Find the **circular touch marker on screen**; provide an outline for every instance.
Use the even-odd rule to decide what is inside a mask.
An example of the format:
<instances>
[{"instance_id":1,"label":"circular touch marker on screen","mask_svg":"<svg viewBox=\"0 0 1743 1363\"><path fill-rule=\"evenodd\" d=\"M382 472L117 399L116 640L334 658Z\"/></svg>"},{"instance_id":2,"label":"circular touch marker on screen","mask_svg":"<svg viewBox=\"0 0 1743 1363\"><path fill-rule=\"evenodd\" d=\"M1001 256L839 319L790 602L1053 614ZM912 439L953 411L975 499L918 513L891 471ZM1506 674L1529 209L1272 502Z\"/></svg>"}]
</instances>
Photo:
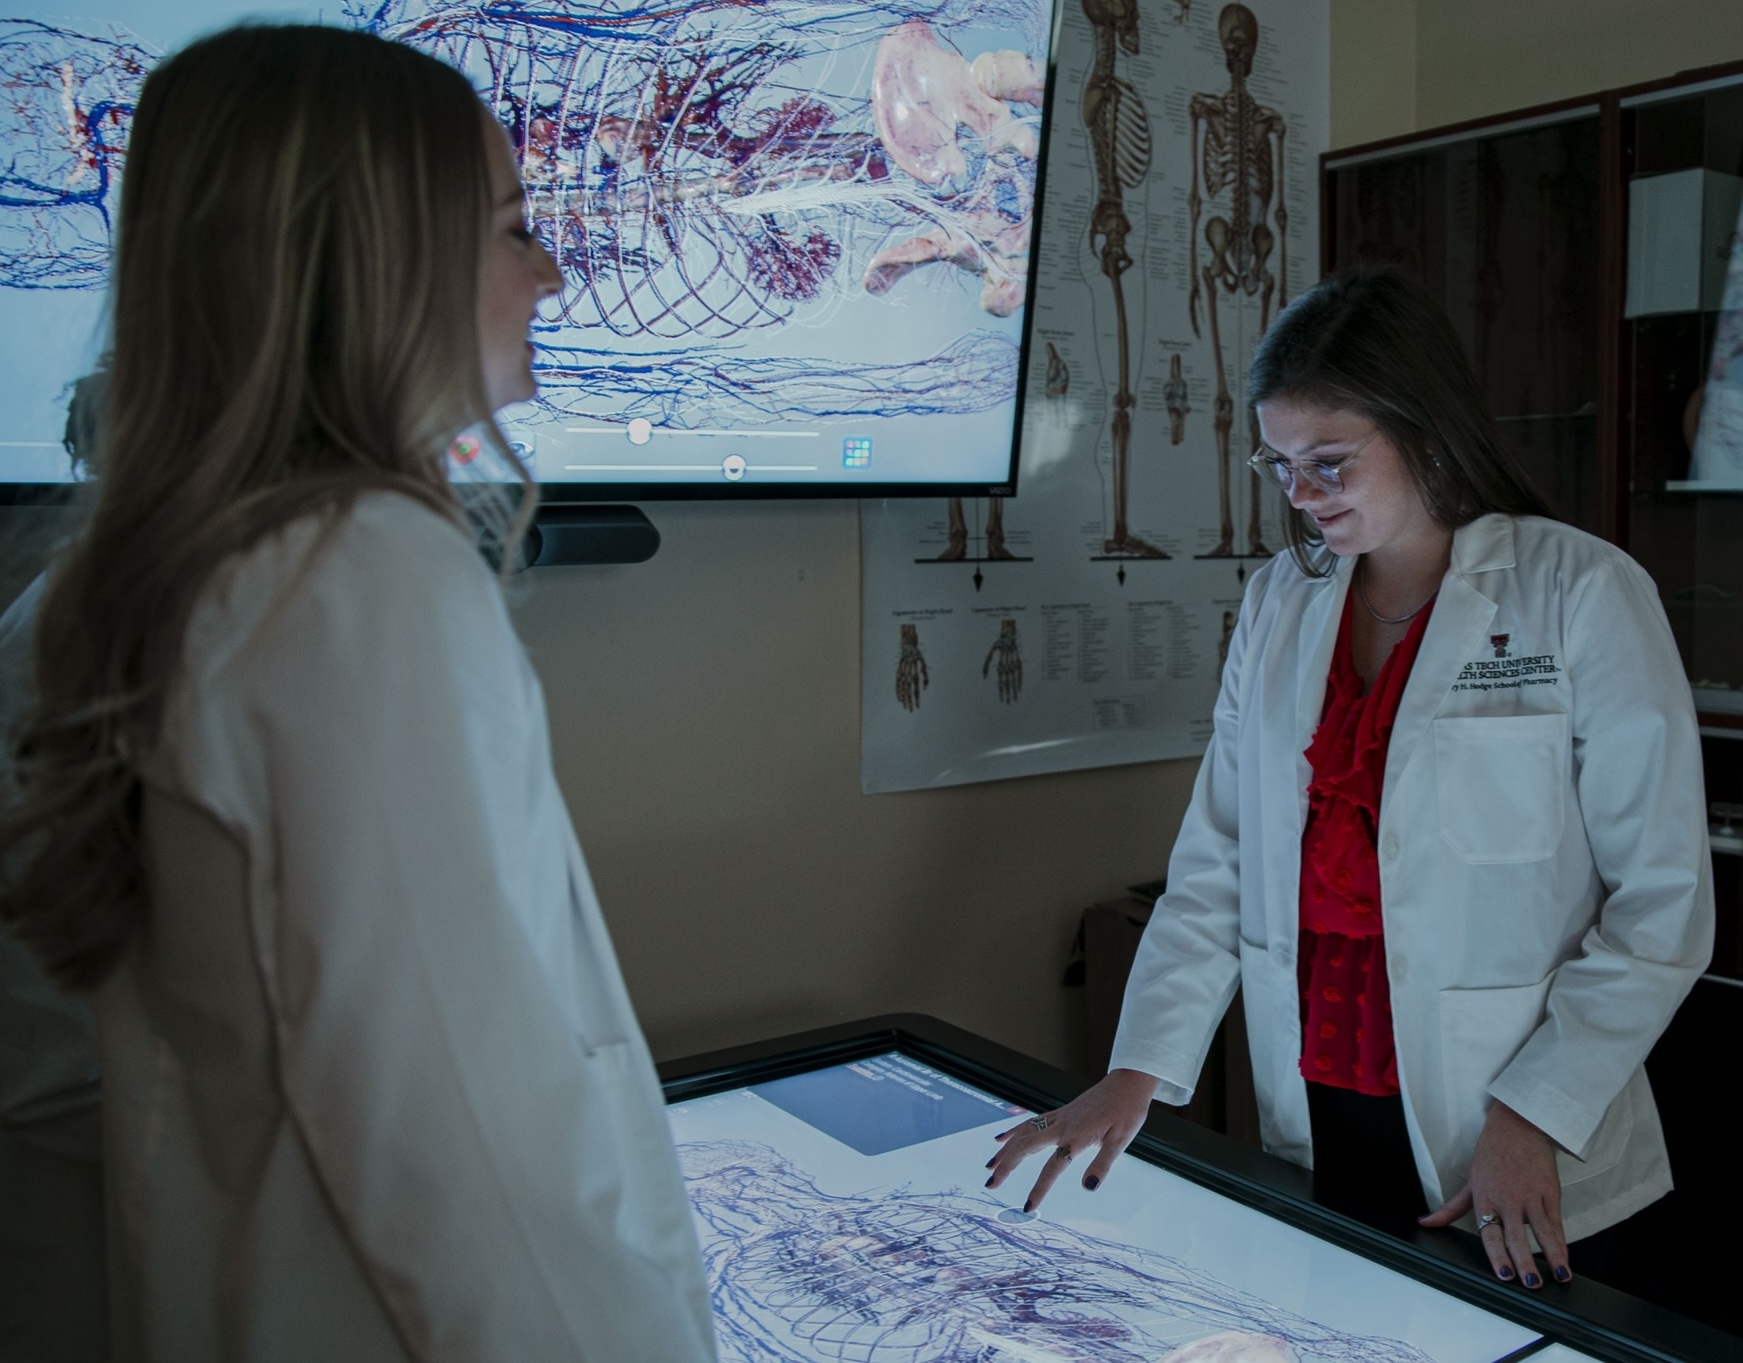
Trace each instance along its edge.
<instances>
[{"instance_id":1,"label":"circular touch marker on screen","mask_svg":"<svg viewBox=\"0 0 1743 1363\"><path fill-rule=\"evenodd\" d=\"M722 461L722 472L728 481L737 481L743 478L747 466L745 460L742 456L734 454L727 457Z\"/></svg>"},{"instance_id":2,"label":"circular touch marker on screen","mask_svg":"<svg viewBox=\"0 0 1743 1363\"><path fill-rule=\"evenodd\" d=\"M651 439L652 425L650 421L645 418L637 418L630 420L627 426L627 434L631 443L637 445L645 445Z\"/></svg>"},{"instance_id":3,"label":"circular touch marker on screen","mask_svg":"<svg viewBox=\"0 0 1743 1363\"><path fill-rule=\"evenodd\" d=\"M1010 1224L1022 1224L1035 1220L1038 1214L1024 1211L1019 1208L1012 1207L1004 1209L997 1214L995 1219L1001 1223Z\"/></svg>"}]
</instances>

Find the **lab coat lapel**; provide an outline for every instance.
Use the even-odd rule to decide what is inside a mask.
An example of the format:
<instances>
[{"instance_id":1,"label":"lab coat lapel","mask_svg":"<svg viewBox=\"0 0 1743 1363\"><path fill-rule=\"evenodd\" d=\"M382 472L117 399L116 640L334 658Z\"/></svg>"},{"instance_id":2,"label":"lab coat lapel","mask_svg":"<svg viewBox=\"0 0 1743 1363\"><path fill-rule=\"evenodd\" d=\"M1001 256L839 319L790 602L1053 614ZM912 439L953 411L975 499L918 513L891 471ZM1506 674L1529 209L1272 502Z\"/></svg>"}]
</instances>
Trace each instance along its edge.
<instances>
[{"instance_id":1,"label":"lab coat lapel","mask_svg":"<svg viewBox=\"0 0 1743 1363\"><path fill-rule=\"evenodd\" d=\"M1452 561L1441 587L1416 660L1400 702L1389 743L1384 789L1392 789L1397 774L1403 771L1430 722L1440 710L1465 661L1481 656L1497 604L1481 591L1482 573L1513 566L1512 526L1508 517L1490 514L1455 532Z\"/></svg>"}]
</instances>

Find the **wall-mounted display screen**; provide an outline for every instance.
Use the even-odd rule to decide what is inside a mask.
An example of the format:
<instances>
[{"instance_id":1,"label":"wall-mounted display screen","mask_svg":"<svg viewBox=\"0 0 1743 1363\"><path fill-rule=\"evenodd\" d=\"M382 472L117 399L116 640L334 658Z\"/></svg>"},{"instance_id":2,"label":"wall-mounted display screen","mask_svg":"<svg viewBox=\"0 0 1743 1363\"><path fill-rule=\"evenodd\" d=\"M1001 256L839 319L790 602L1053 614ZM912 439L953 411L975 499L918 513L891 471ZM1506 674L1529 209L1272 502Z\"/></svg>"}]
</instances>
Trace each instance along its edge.
<instances>
[{"instance_id":1,"label":"wall-mounted display screen","mask_svg":"<svg viewBox=\"0 0 1743 1363\"><path fill-rule=\"evenodd\" d=\"M629 0L347 0L338 7L208 0L98 0L78 6L82 20L0 19L0 179L0 484L54 483L69 478L60 443L68 385L93 364L129 126L139 86L160 53L236 18L324 18L410 43L464 69L516 144L534 225L567 278L535 327L540 398L505 414L508 433L551 497L979 492L1013 485L1053 0L705 0L674 7ZM477 442L459 442L456 476L486 476Z\"/></svg>"},{"instance_id":2,"label":"wall-mounted display screen","mask_svg":"<svg viewBox=\"0 0 1743 1363\"><path fill-rule=\"evenodd\" d=\"M668 1111L704 1254L723 1359L731 1363L968 1360L995 1363L1089 1360L1196 1363L1494 1363L1534 1344L1541 1335L1127 1154L1095 1193L1064 1177L1035 1216L1020 1210L1038 1166L1034 1160L996 1192L982 1186L995 1135L1031 1113L901 1052L891 1052L672 1104Z\"/></svg>"}]
</instances>

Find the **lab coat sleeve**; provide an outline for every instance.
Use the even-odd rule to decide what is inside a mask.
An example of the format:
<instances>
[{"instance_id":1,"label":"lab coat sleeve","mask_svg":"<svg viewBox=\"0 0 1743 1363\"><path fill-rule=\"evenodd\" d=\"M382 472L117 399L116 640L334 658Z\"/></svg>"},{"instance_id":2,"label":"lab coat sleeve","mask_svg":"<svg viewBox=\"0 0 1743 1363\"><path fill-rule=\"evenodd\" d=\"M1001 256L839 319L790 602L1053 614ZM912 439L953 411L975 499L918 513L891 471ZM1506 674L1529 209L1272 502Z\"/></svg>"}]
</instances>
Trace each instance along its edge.
<instances>
[{"instance_id":1,"label":"lab coat sleeve","mask_svg":"<svg viewBox=\"0 0 1743 1363\"><path fill-rule=\"evenodd\" d=\"M669 1265L636 1247L635 1190L625 1188L622 1088L596 1060L625 1053L625 1037L580 1035L558 1004L510 894L515 861L530 852L492 809L492 795L541 776L528 708L540 702L518 665L518 646L494 581L461 534L432 514L400 512L335 534L288 603L258 657L245 717L268 772L276 917L254 927L276 1035L286 1105L336 1213L412 1356L422 1360L597 1360L601 1363L713 1359L707 1324L682 1302ZM651 1143L666 1137L659 1108Z\"/></svg>"},{"instance_id":2,"label":"lab coat sleeve","mask_svg":"<svg viewBox=\"0 0 1743 1363\"><path fill-rule=\"evenodd\" d=\"M1239 793L1240 697L1253 621L1270 574L1270 565L1253 577L1228 651L1214 712L1212 736L1196 778L1192 796L1169 861L1167 886L1141 939L1128 981L1109 1066L1148 1073L1160 1081L1156 1101L1181 1106L1190 1100L1216 1028L1233 997L1239 978Z\"/></svg>"},{"instance_id":3,"label":"lab coat sleeve","mask_svg":"<svg viewBox=\"0 0 1743 1363\"><path fill-rule=\"evenodd\" d=\"M1607 898L1575 955L1558 968L1550 986L1544 1022L1491 1086L1490 1093L1530 1120L1570 1153L1583 1156L1604 1115L1649 1051L1712 956L1714 906L1698 728L1680 658L1650 579L1636 564L1619 556L1595 569L1575 590L1567 625L1565 674L1572 689L1571 728L1578 811Z\"/></svg>"}]
</instances>

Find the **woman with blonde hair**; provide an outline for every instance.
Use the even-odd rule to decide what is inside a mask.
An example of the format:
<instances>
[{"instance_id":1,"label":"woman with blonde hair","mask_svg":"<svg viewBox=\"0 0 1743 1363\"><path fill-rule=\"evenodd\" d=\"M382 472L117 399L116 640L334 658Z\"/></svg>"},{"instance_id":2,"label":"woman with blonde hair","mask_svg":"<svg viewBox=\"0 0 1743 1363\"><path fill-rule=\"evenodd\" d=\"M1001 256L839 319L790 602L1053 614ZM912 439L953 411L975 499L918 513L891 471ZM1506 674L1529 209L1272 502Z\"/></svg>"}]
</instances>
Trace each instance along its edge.
<instances>
[{"instance_id":1,"label":"woman with blonde hair","mask_svg":"<svg viewBox=\"0 0 1743 1363\"><path fill-rule=\"evenodd\" d=\"M3 827L4 916L64 986L95 991L102 1050L117 1358L706 1360L714 1355L707 1294L659 1093L555 779L539 687L445 475L445 450L465 430L502 449L492 412L533 394L528 325L561 277L528 228L510 149L461 75L426 56L360 33L313 27L239 27L192 44L146 81L133 125L119 227L102 475L87 527L54 568L37 628L36 706L17 744L22 799Z\"/></svg>"}]
</instances>

